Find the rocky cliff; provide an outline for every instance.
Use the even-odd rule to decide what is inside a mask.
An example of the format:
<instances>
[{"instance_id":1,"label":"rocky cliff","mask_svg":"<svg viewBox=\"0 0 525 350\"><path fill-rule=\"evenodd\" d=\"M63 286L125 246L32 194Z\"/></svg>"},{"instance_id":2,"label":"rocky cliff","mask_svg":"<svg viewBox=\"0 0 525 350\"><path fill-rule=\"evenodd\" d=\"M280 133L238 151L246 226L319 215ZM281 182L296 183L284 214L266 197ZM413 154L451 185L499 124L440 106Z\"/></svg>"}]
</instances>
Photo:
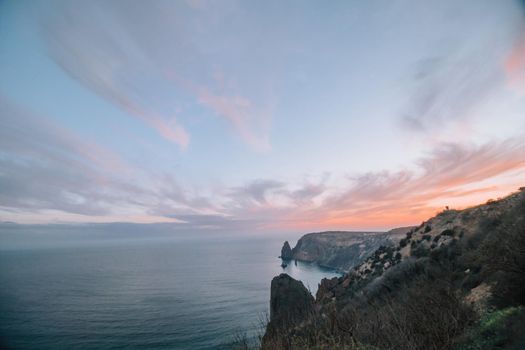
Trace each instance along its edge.
<instances>
[{"instance_id":1,"label":"rocky cliff","mask_svg":"<svg viewBox=\"0 0 525 350\"><path fill-rule=\"evenodd\" d=\"M340 231L332 231L312 233L307 234L301 237L294 248L290 250L288 242L285 242L281 251L281 258L285 256L289 259L295 259L300 261L316 263L321 266L342 271L348 271L353 267L361 263L377 249L382 246L390 246L398 242L412 227L406 227L393 230L386 232L362 232Z\"/></svg>"},{"instance_id":2,"label":"rocky cliff","mask_svg":"<svg viewBox=\"0 0 525 350\"><path fill-rule=\"evenodd\" d=\"M308 303L307 312L298 314L299 321L290 326L275 327L265 335L262 349L494 349L525 349L525 336L522 331L525 326L525 187L518 192L505 198L463 210L446 210L407 232L396 244L380 247L349 272L339 278L325 279L321 282L313 306ZM272 299L284 301L286 297L277 293L286 293L286 288L272 288ZM317 259L324 254L308 247L306 258ZM273 314L280 314L275 303ZM328 240L329 235L318 235ZM295 283L287 281L288 286Z\"/></svg>"},{"instance_id":3,"label":"rocky cliff","mask_svg":"<svg viewBox=\"0 0 525 350\"><path fill-rule=\"evenodd\" d=\"M313 313L314 299L310 293L301 282L296 280L286 274L282 274L272 279L271 285L270 310L270 321L267 327L265 336L262 341L264 347L271 347L271 340L279 338L281 343L280 346L285 347L291 346L286 338L279 337L281 330L297 327Z\"/></svg>"}]
</instances>

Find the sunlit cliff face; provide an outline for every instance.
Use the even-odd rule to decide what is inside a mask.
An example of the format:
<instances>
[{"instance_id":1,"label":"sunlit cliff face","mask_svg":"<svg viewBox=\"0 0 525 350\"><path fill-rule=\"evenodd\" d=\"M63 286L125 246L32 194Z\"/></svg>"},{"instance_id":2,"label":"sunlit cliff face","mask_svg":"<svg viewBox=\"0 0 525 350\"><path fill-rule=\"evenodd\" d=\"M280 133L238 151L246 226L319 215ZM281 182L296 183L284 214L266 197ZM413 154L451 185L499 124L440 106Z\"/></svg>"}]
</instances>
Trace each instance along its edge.
<instances>
[{"instance_id":1,"label":"sunlit cliff face","mask_svg":"<svg viewBox=\"0 0 525 350\"><path fill-rule=\"evenodd\" d=\"M327 4L266 2L158 1L150 3L93 1L82 3L65 1L0 3L0 32L6 33L0 39L0 221L27 223L75 222L166 222L183 229L268 230L377 229L416 224L446 207L462 208L503 196L525 185L525 4L521 1L444 1L432 4L415 1L392 1L380 6L365 2L344 1Z\"/></svg>"}]
</instances>

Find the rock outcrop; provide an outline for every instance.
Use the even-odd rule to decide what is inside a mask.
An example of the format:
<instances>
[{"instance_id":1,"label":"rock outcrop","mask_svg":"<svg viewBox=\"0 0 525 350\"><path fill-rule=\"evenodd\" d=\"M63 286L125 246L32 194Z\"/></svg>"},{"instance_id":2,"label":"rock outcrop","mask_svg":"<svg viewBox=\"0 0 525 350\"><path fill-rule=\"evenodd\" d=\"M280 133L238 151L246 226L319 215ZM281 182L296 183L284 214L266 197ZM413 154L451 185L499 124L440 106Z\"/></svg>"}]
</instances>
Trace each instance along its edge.
<instances>
[{"instance_id":1,"label":"rock outcrop","mask_svg":"<svg viewBox=\"0 0 525 350\"><path fill-rule=\"evenodd\" d=\"M313 313L314 298L301 282L294 279L288 275L283 273L278 276L274 277L271 283L270 312L270 321L267 326L266 332L262 340L262 349L274 349L277 341L279 344L279 348L290 349L289 337L283 337L282 330L289 330L298 326Z\"/></svg>"},{"instance_id":2,"label":"rock outcrop","mask_svg":"<svg viewBox=\"0 0 525 350\"><path fill-rule=\"evenodd\" d=\"M274 277L271 283L270 312L270 322L282 324L296 324L301 322L310 312L312 308L314 299L302 282L294 279L287 274L283 273L278 276Z\"/></svg>"},{"instance_id":3,"label":"rock outcrop","mask_svg":"<svg viewBox=\"0 0 525 350\"><path fill-rule=\"evenodd\" d=\"M285 241L281 250L281 259L286 260L291 260L293 257L293 253L288 241Z\"/></svg>"}]
</instances>

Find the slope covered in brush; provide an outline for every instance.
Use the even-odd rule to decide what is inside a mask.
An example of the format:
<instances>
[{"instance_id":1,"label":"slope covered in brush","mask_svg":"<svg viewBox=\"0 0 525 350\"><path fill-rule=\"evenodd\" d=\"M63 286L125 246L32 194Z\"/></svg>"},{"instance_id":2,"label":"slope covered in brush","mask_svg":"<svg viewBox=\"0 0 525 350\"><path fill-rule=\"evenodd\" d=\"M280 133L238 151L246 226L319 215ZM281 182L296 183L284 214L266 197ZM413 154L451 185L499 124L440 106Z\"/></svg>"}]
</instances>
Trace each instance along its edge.
<instances>
[{"instance_id":1,"label":"slope covered in brush","mask_svg":"<svg viewBox=\"0 0 525 350\"><path fill-rule=\"evenodd\" d=\"M525 339L520 329L525 327L525 193L523 188L519 192L502 199L463 210L447 210L424 222L418 227L409 231L396 246L380 247L367 259L344 276L321 282L314 305L308 315L303 315L299 322L296 318L292 327L272 328L272 334L264 338L263 349L512 349L522 349L525 345Z\"/></svg>"}]
</instances>

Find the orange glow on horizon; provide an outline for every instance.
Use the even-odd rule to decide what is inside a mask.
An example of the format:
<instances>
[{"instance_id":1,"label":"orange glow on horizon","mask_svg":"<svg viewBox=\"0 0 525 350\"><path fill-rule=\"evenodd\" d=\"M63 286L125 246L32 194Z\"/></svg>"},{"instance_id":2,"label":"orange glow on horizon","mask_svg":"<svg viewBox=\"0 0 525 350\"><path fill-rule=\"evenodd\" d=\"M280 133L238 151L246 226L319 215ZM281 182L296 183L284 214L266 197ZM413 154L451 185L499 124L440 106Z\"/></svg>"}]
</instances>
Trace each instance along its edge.
<instances>
[{"instance_id":1,"label":"orange glow on horizon","mask_svg":"<svg viewBox=\"0 0 525 350\"><path fill-rule=\"evenodd\" d=\"M357 231L361 230L380 231L401 227L417 225L435 216L447 206L452 209L460 210L484 204L490 199L498 199L515 192L521 186L517 185L494 186L468 192L466 196L452 197L443 197L435 198L436 202L445 203L441 205L435 205L427 204L419 206L412 202L413 197L408 197L395 202L388 203L382 206L376 204L364 209L336 209L318 214L315 210L299 215L292 215L277 223L264 227L266 228L311 231L344 230Z\"/></svg>"}]
</instances>

